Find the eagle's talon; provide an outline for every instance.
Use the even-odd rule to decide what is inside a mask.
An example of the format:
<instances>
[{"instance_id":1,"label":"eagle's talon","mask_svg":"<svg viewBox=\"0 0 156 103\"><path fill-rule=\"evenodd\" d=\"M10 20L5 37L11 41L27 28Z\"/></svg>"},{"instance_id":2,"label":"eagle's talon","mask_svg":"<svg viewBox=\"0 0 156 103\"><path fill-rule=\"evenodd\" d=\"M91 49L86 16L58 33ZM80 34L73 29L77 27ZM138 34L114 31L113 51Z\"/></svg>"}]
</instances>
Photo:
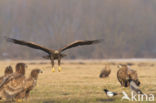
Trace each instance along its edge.
<instances>
[{"instance_id":1,"label":"eagle's talon","mask_svg":"<svg viewBox=\"0 0 156 103\"><path fill-rule=\"evenodd\" d=\"M62 69L59 65L58 71L61 72Z\"/></svg>"},{"instance_id":2,"label":"eagle's talon","mask_svg":"<svg viewBox=\"0 0 156 103\"><path fill-rule=\"evenodd\" d=\"M53 66L52 71L53 72L55 72L55 68Z\"/></svg>"}]
</instances>

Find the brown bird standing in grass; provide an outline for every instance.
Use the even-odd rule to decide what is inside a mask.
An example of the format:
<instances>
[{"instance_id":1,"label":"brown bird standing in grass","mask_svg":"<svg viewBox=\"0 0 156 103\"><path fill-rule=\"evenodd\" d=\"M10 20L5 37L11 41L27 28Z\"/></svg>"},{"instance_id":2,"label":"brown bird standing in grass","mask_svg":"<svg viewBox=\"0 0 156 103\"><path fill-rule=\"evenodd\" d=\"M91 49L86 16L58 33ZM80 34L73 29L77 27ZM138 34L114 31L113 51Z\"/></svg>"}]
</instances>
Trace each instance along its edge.
<instances>
[{"instance_id":1,"label":"brown bird standing in grass","mask_svg":"<svg viewBox=\"0 0 156 103\"><path fill-rule=\"evenodd\" d=\"M111 70L109 66L110 65L105 65L105 67L101 72L99 76L101 78L105 78L109 76L111 72Z\"/></svg>"},{"instance_id":2,"label":"brown bird standing in grass","mask_svg":"<svg viewBox=\"0 0 156 103\"><path fill-rule=\"evenodd\" d=\"M31 90L35 87L37 83L38 75L40 73L41 73L43 72L39 69L33 69L31 72L31 73L28 79L26 79L22 82L24 82L24 85L18 88L21 88L23 90L18 93L17 94L15 97L15 99L22 99L26 98L27 99L29 95Z\"/></svg>"},{"instance_id":3,"label":"brown bird standing in grass","mask_svg":"<svg viewBox=\"0 0 156 103\"><path fill-rule=\"evenodd\" d=\"M13 73L13 70L11 66L7 66L5 69L4 74L4 76L1 76L0 79L0 84L3 80L4 79L9 75Z\"/></svg>"},{"instance_id":4,"label":"brown bird standing in grass","mask_svg":"<svg viewBox=\"0 0 156 103\"><path fill-rule=\"evenodd\" d=\"M70 44L58 50L53 50L39 45L31 42L27 42L22 40L19 40L11 38L7 38L7 41L10 42L17 44L22 45L36 49L42 50L43 51L49 54L47 55L49 56L45 56L45 58L49 58L51 60L52 68L52 72L53 72L55 71L54 66L54 60L57 59L58 61L58 67L59 65L58 71L61 71L61 66L60 68L61 62L61 57L62 59L65 55L66 57L66 55L62 53L62 52L66 50L74 47L86 45L90 45L98 43L99 43L103 40L83 40L85 41L81 40L73 42Z\"/></svg>"},{"instance_id":5,"label":"brown bird standing in grass","mask_svg":"<svg viewBox=\"0 0 156 103\"><path fill-rule=\"evenodd\" d=\"M3 80L0 84L0 95L1 99L4 99L11 100L9 99L13 100L13 99L16 95L18 92L23 91L21 90L23 89L19 88L22 84L23 85L24 82L21 81L25 80L25 69L26 65L23 63L19 63L16 65L16 69L15 73L10 74L12 75L7 76L7 78L3 79Z\"/></svg>"},{"instance_id":6,"label":"brown bird standing in grass","mask_svg":"<svg viewBox=\"0 0 156 103\"><path fill-rule=\"evenodd\" d=\"M130 68L126 65L118 65L119 70L117 72L117 76L119 83L120 81L121 86L126 87L128 87L130 84L129 80L131 79L131 80L135 82L138 87L140 84L140 82L138 78L137 73L136 71Z\"/></svg>"}]
</instances>

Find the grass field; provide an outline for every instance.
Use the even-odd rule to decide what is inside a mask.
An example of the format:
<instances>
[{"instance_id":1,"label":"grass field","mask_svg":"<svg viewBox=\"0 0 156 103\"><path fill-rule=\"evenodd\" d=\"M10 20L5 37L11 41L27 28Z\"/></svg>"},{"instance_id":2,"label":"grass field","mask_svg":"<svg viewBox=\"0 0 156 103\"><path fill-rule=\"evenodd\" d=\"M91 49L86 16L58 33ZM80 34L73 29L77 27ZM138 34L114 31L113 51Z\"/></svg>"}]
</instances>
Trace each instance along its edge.
<instances>
[{"instance_id":1,"label":"grass field","mask_svg":"<svg viewBox=\"0 0 156 103\"><path fill-rule=\"evenodd\" d=\"M121 94L120 93L123 91L127 92L130 96L130 89L121 87L117 79L116 74L118 69L116 65L120 63L125 64L132 64L131 68L135 70L137 70L139 78L141 82L141 86L140 87L143 92L147 94L154 94L156 97L156 61L152 60L151 61L147 60L129 60L131 61L125 60L111 60L83 61L68 61L64 60L62 66L62 71L60 72L57 71L57 65L55 66L56 72L51 72L51 66L49 61L21 61L27 64L28 64L28 68L26 70L26 76L28 77L30 73L31 70L35 68L39 68L43 70L43 74L39 75L38 82L37 86L33 89L27 102L28 103L120 103L123 95ZM104 67L108 62L112 71L109 77L110 78L101 79L99 78L99 74L100 72ZM0 75L3 75L3 72L6 66L10 65L14 67L15 69L15 64L20 61L18 61L0 61ZM112 91L117 92L120 94L117 96L112 98L108 98L103 91L104 87ZM125 100L123 100L122 103L132 103ZM149 103L147 102L142 102L145 103Z\"/></svg>"}]
</instances>

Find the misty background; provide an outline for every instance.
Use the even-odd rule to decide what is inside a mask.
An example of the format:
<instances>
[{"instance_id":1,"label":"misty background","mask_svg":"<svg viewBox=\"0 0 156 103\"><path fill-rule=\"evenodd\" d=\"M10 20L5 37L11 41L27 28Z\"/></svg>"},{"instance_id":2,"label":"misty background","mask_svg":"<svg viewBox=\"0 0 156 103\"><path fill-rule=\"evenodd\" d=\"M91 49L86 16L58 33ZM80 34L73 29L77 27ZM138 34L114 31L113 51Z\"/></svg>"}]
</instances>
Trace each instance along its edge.
<instances>
[{"instance_id":1,"label":"misty background","mask_svg":"<svg viewBox=\"0 0 156 103\"><path fill-rule=\"evenodd\" d=\"M156 4L156 0L0 0L0 59L9 59L13 58L18 59L37 59L46 54L44 52L26 47L6 42L4 38L5 36L23 40L28 41L34 42L39 44L53 49L57 49L62 47L76 40L104 39L103 43L95 45L90 46L86 46L75 48L66 51L64 52L68 54L67 59L88 59L92 58L96 59L119 58L155 58L156 56Z\"/></svg>"}]
</instances>

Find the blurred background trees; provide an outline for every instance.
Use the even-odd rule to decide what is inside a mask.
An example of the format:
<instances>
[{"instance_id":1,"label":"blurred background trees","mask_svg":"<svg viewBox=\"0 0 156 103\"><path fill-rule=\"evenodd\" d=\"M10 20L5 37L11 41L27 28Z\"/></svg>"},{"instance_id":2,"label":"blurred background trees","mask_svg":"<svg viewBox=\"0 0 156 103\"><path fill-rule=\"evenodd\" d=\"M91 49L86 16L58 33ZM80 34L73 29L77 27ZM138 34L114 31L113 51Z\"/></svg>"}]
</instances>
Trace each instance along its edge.
<instances>
[{"instance_id":1,"label":"blurred background trees","mask_svg":"<svg viewBox=\"0 0 156 103\"><path fill-rule=\"evenodd\" d=\"M57 49L75 40L104 39L103 43L93 46L81 47L66 51L68 53L72 53L67 58L75 59L76 58L86 59L91 58L99 59L116 58L139 58L144 57L152 58L156 57L156 11L156 0L0 0L0 59L10 58L31 59L35 59L40 57L45 54L44 52L13 44L8 43L4 40L4 36L12 37L18 39L35 42L42 45L55 49Z\"/></svg>"}]
</instances>

